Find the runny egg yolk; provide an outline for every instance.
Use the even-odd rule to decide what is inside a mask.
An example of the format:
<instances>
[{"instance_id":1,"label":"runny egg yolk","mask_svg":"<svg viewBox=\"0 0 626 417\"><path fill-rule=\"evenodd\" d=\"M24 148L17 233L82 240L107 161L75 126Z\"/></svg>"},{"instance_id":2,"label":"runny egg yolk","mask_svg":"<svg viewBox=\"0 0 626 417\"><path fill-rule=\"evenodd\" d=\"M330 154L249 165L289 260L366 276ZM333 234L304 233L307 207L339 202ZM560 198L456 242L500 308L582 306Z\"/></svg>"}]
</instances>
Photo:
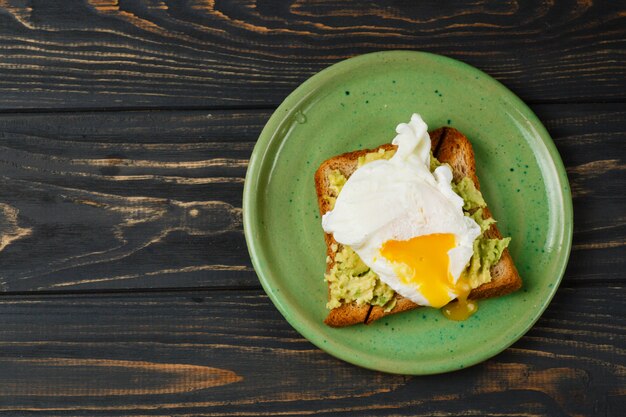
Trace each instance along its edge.
<instances>
[{"instance_id":1,"label":"runny egg yolk","mask_svg":"<svg viewBox=\"0 0 626 417\"><path fill-rule=\"evenodd\" d=\"M439 308L447 304L450 300L449 291L454 285L453 277L449 271L449 260L448 251L456 246L456 240L454 234L444 233L438 233L413 237L408 240L389 240L383 244L380 251L381 255L391 262L394 266L394 271L405 284L412 284L418 287L420 292L427 300L432 307Z\"/></svg>"},{"instance_id":2,"label":"runny egg yolk","mask_svg":"<svg viewBox=\"0 0 626 417\"><path fill-rule=\"evenodd\" d=\"M389 240L382 245L380 253L393 264L394 270L404 284L412 284L418 286L420 292L427 300L432 307L438 308L443 307L442 312L448 319L460 321L468 318L477 311L477 304L467 299L472 288L462 275L455 285L454 280L449 270L449 260L448 251L456 246L455 235L442 233L419 236L404 241L396 240ZM450 298L449 294L450 290L457 296L457 301L449 303Z\"/></svg>"},{"instance_id":3,"label":"runny egg yolk","mask_svg":"<svg viewBox=\"0 0 626 417\"><path fill-rule=\"evenodd\" d=\"M455 291L457 295L457 300L450 303L443 307L441 311L446 318L457 321L463 321L467 319L478 310L478 306L476 302L468 299L471 289L471 288L465 277L462 274L457 283Z\"/></svg>"}]
</instances>

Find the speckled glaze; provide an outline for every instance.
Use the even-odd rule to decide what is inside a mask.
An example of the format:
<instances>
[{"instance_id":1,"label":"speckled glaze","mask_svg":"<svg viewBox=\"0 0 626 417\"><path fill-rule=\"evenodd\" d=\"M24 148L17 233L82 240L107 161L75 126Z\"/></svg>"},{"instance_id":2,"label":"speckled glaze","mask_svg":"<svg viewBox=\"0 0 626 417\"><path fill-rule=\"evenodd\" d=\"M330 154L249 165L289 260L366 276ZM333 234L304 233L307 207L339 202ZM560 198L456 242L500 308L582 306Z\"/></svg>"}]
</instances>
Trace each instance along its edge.
<instances>
[{"instance_id":1,"label":"speckled glaze","mask_svg":"<svg viewBox=\"0 0 626 417\"><path fill-rule=\"evenodd\" d=\"M546 130L528 107L504 86L479 70L449 58L421 52L395 51L364 55L338 63L313 76L292 93L273 114L262 133L251 158L244 189L244 228L250 255L262 285L273 302L294 328L316 345L336 357L367 368L402 374L426 374L446 372L470 366L499 353L519 338L534 324L553 296L565 269L571 245L572 227L572 206L568 182L561 160ZM408 121L413 112L420 113L431 129L451 125L467 135L473 144L482 191L504 235L513 236L510 251L524 282L523 289L512 295L480 302L479 312L465 322L447 321L438 310L424 308L382 319L369 326L361 325L334 330L321 323L326 315L327 288L323 278L325 267L325 249L313 181L314 171L325 159L347 151L375 146L393 140L397 123Z\"/></svg>"}]
</instances>

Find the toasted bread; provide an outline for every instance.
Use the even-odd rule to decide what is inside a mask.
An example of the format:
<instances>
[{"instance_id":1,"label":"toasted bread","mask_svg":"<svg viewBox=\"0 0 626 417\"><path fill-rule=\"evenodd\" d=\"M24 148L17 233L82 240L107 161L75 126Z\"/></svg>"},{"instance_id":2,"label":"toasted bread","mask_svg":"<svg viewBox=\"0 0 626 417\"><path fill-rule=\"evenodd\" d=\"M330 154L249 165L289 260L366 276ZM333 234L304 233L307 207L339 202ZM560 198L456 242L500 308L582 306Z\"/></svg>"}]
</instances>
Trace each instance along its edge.
<instances>
[{"instance_id":1,"label":"toasted bread","mask_svg":"<svg viewBox=\"0 0 626 417\"><path fill-rule=\"evenodd\" d=\"M431 149L439 161L451 165L455 182L465 177L469 177L480 191L473 149L468 139L458 130L451 128L440 128L430 133ZM331 171L338 170L347 178L357 169L358 157L380 149L389 150L394 149L395 145L385 144L377 148L355 151L336 156L323 162L315 173L315 184L320 212L322 215L331 209L330 198L336 197L331 189L328 178ZM380 306L345 304L331 310L324 322L331 327L341 327L359 323L368 324L385 316L411 310L420 306L396 293L396 304L392 310L387 312ZM507 248L505 249L498 263L491 268L492 280L470 291L470 299L480 299L504 295L515 291L521 287L522 282ZM328 260L327 273L333 267L336 255L341 249L341 245L336 242L331 234L325 234ZM492 224L485 234L488 238L502 238L496 225ZM491 213L486 207L482 212L485 218L491 217Z\"/></svg>"}]
</instances>

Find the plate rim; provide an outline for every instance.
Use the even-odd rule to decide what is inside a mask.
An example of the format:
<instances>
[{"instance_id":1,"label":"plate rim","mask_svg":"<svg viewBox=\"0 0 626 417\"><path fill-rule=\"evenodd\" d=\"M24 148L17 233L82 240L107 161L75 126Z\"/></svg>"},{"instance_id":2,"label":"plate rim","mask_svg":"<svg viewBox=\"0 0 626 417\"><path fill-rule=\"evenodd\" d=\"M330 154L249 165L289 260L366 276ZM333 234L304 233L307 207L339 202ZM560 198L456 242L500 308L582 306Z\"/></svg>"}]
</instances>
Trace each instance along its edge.
<instances>
[{"instance_id":1,"label":"plate rim","mask_svg":"<svg viewBox=\"0 0 626 417\"><path fill-rule=\"evenodd\" d=\"M325 352L346 362L368 369L396 374L413 375L425 375L445 373L460 369L456 366L443 369L425 370L416 368L398 369L386 366L371 366L346 353L335 349L329 344L319 343L325 337L314 329L306 325L306 320L300 320L297 313L291 311L272 290L270 283L271 279L265 271L260 262L262 247L257 243L254 235L255 221L255 213L249 209L258 204L257 192L260 172L273 140L277 137L278 129L283 121L285 113L294 109L319 87L310 88L314 84L323 84L336 73L370 59L383 59L391 56L400 58L404 56L414 60L420 58L438 61L440 65L457 67L463 71L467 71L485 79L504 95L514 108L520 109L524 115L537 131L536 137L543 143L555 169L557 182L560 186L557 194L562 202L562 211L564 219L562 229L563 239L562 254L553 285L530 321L504 345L486 350L465 363L464 369L482 362L503 352L531 329L547 309L561 283L570 257L573 237L573 204L570 185L564 165L554 142L544 125L526 103L499 81L479 69L454 58L428 52L408 50L390 50L363 54L340 61L325 68L311 76L291 92L273 112L262 130L251 154L244 182L242 209L243 225L246 244L255 272L264 290L274 305L293 328L310 342Z\"/></svg>"}]
</instances>

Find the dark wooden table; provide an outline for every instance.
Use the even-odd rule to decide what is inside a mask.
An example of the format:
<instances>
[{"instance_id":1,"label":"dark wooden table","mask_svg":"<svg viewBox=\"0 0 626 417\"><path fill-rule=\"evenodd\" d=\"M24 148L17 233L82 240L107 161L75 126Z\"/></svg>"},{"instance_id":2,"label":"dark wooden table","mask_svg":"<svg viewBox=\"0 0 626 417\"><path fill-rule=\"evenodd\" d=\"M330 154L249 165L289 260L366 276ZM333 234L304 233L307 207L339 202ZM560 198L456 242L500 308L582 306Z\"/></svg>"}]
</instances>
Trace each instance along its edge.
<instances>
[{"instance_id":1,"label":"dark wooden table","mask_svg":"<svg viewBox=\"0 0 626 417\"><path fill-rule=\"evenodd\" d=\"M237 416L275 413L283 415L625 415L626 390L626 4L622 1L475 1L445 2L317 0L313 1L111 0L0 0L0 290L0 415L181 415ZM242 190L248 159L262 127L281 100L305 79L332 63L362 53L389 49L413 49L445 54L478 67L503 82L529 104L548 128L566 165L573 192L575 219L573 250L564 280L553 302L534 328L505 352L470 369L440 376L408 377L372 372L341 362L314 347L291 328L262 291L247 254L241 223Z\"/></svg>"}]
</instances>

